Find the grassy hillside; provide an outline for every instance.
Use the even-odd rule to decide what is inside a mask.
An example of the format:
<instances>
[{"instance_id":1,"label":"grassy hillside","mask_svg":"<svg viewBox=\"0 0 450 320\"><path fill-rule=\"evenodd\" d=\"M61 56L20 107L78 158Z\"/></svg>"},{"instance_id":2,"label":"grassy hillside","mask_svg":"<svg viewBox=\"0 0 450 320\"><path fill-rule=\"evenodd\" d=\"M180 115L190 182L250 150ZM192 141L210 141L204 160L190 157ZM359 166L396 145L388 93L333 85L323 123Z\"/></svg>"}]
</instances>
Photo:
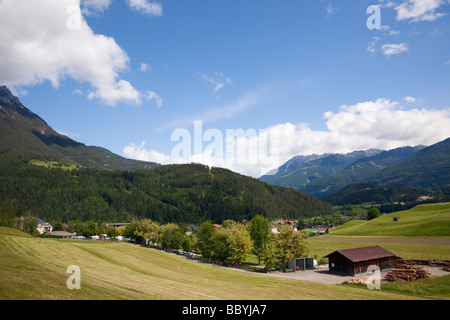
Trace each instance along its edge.
<instances>
[{"instance_id":1,"label":"grassy hillside","mask_svg":"<svg viewBox=\"0 0 450 320\"><path fill-rule=\"evenodd\" d=\"M399 291L392 287L388 290L370 290L365 287L355 287L340 285L326 285L313 282L285 279L224 269L210 265L188 260L159 251L126 243L112 242L70 241L34 238L6 228L0 228L0 299L5 300L17 299L21 300L90 299L117 300L136 299L191 300L231 300L236 299L249 300L352 299L380 299L389 300L445 297L448 293L434 290L439 286L449 287L449 277L444 277L439 283L425 282L426 291L419 296L409 292L411 285ZM65 284L69 276L66 271L70 265L77 265L81 271L81 290L69 290Z\"/></svg>"},{"instance_id":2,"label":"grassy hillside","mask_svg":"<svg viewBox=\"0 0 450 320\"><path fill-rule=\"evenodd\" d=\"M410 210L402 211L384 215L369 221L353 221L332 229L329 235L338 236L382 236L409 237L413 236L418 237L450 237L450 203L439 203L437 204L429 204L417 206ZM394 222L392 217L400 217L399 221Z\"/></svg>"}]
</instances>

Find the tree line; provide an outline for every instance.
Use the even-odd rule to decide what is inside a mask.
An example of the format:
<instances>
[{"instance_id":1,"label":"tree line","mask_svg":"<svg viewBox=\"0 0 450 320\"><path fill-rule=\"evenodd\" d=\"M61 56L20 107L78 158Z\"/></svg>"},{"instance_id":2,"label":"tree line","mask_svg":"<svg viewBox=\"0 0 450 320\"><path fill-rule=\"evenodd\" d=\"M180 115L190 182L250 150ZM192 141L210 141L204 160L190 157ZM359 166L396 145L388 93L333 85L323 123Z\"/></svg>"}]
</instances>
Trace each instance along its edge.
<instances>
[{"instance_id":1,"label":"tree line","mask_svg":"<svg viewBox=\"0 0 450 320\"><path fill-rule=\"evenodd\" d=\"M247 223L236 222L230 219L225 220L221 226L217 228L209 221L205 221L197 228L191 232L189 228L184 225L168 224L160 224L149 219L143 219L132 222L124 231L124 236L154 246L158 246L166 250L177 249L189 252L199 252L204 260L219 262L232 261L239 266L252 254L258 259L258 265L262 264L269 270L276 266L287 267L292 258L305 257L310 251L307 234L302 231L297 231L289 226L281 226L279 233L272 233L270 229L270 223L268 219L260 215L256 215Z\"/></svg>"},{"instance_id":2,"label":"tree line","mask_svg":"<svg viewBox=\"0 0 450 320\"><path fill-rule=\"evenodd\" d=\"M28 233L32 235L38 235L39 233L37 230L38 218L33 216L30 211L26 211L21 217L17 217L18 207L18 203L17 199L10 200L6 199L0 205L0 226L18 229L24 232Z\"/></svg>"}]
</instances>

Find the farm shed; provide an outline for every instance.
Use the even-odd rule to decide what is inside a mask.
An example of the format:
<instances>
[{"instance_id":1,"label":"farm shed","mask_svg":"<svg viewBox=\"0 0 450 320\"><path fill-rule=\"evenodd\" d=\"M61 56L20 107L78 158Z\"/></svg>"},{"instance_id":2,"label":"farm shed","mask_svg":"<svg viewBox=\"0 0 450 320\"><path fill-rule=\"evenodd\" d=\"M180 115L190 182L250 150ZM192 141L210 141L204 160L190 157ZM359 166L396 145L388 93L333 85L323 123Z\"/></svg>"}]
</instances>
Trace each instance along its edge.
<instances>
[{"instance_id":1,"label":"farm shed","mask_svg":"<svg viewBox=\"0 0 450 320\"><path fill-rule=\"evenodd\" d=\"M395 262L398 257L393 253L379 246L368 246L370 247L365 247L346 249L337 250L324 257L329 259L329 269L331 273L336 273L355 276L354 275L366 273L369 266L374 265L378 266L381 271L392 268L394 266Z\"/></svg>"},{"instance_id":2,"label":"farm shed","mask_svg":"<svg viewBox=\"0 0 450 320\"><path fill-rule=\"evenodd\" d=\"M313 257L306 257L304 258L297 258L293 259L289 262L288 267L292 269L294 272L297 270L297 266L300 270L306 271L304 270L314 270L315 265Z\"/></svg>"}]
</instances>

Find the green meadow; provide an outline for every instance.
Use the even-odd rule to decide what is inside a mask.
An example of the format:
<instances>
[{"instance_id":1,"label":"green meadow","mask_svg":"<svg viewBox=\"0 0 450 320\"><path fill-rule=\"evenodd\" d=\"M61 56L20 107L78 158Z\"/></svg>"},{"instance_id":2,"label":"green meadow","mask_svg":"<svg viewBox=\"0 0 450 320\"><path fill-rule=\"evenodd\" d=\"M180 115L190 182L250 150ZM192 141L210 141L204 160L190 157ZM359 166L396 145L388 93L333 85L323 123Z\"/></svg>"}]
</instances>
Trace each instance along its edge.
<instances>
[{"instance_id":1,"label":"green meadow","mask_svg":"<svg viewBox=\"0 0 450 320\"><path fill-rule=\"evenodd\" d=\"M429 204L417 206L409 210L383 215L375 219L368 221L363 221L359 220L351 221L343 225L332 229L329 235L338 236L365 236L404 237L450 237L450 203L440 203L436 204ZM398 217L399 221L393 221L393 217Z\"/></svg>"}]
</instances>

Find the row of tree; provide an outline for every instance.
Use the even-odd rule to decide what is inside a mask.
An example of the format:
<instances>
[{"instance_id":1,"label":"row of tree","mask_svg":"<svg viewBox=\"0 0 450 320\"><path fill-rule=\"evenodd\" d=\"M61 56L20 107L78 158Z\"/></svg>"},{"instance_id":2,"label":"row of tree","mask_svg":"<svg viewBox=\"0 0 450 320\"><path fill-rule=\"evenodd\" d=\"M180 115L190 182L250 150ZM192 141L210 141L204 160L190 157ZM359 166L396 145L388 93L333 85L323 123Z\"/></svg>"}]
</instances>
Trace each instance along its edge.
<instances>
[{"instance_id":1,"label":"row of tree","mask_svg":"<svg viewBox=\"0 0 450 320\"><path fill-rule=\"evenodd\" d=\"M267 269L271 269L275 266L287 267L290 260L294 258L305 256L310 252L310 248L306 233L287 226L281 227L280 233L271 233L269 220L261 215L257 215L247 223L239 223L232 220L225 220L219 228L213 226L210 221L205 221L192 232L186 232L191 230L183 225L178 225L170 223L162 225L149 219L142 219L134 222L125 229L124 236L156 246L160 246L165 249L179 249L189 252L199 252L203 259L219 262L224 262L229 259L239 266L252 254L257 257L259 265L264 264Z\"/></svg>"},{"instance_id":2,"label":"row of tree","mask_svg":"<svg viewBox=\"0 0 450 320\"><path fill-rule=\"evenodd\" d=\"M36 217L32 216L31 211L26 211L21 217L17 218L18 206L18 202L16 199L12 200L5 199L0 205L0 226L18 229L24 232L28 233L32 235L37 235L39 234L37 230L38 219Z\"/></svg>"}]
</instances>

